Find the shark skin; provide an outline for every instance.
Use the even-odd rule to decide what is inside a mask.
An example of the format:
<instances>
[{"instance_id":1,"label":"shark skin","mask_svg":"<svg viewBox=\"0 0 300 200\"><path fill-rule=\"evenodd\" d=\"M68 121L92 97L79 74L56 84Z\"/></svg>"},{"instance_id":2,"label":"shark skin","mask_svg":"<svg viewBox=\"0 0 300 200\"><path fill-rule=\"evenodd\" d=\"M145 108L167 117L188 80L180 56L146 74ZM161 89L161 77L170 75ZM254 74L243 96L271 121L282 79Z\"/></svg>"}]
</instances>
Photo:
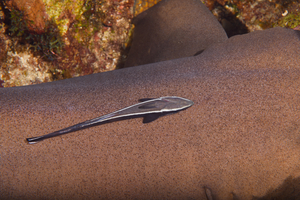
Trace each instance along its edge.
<instances>
[{"instance_id":1,"label":"shark skin","mask_svg":"<svg viewBox=\"0 0 300 200\"><path fill-rule=\"evenodd\" d=\"M36 198L81 199L88 197L92 199L215 199L257 199L272 195L277 188L289 188L282 191L283 199L287 199L299 191L300 163L300 53L299 31L280 28L275 28L233 37L222 43L213 45L197 56L172 60L38 85L10 88L2 88L0 92L1 162L1 189L0 194L3 199L11 199L15 198L30 199ZM125 120L93 127L55 138L51 138L35 145L29 145L24 138L32 137L39 133L49 132L109 113L131 104L139 98L166 96L181 96L194 101L193 107L173 115L169 115L147 124L143 124L140 118Z\"/></svg>"},{"instance_id":2,"label":"shark skin","mask_svg":"<svg viewBox=\"0 0 300 200\"><path fill-rule=\"evenodd\" d=\"M125 67L135 66L185 57L192 56L213 44L222 42L228 39L226 32L216 18L202 2L197 0L165 0L159 2L152 7L136 16L132 21L135 27L133 35L133 39L128 56L125 63Z\"/></svg>"}]
</instances>

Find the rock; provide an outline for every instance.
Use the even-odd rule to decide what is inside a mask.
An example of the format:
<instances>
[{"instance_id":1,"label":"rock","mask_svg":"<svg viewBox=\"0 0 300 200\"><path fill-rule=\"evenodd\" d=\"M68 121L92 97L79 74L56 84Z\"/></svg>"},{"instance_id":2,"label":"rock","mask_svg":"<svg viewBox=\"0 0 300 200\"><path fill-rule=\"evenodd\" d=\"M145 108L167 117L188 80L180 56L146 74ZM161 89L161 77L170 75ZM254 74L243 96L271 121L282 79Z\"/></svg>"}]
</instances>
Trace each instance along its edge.
<instances>
[{"instance_id":1,"label":"rock","mask_svg":"<svg viewBox=\"0 0 300 200\"><path fill-rule=\"evenodd\" d=\"M45 6L42 0L8 0L6 4L10 10L15 9L16 9L23 12L24 14L24 18L19 20L26 20L27 22L28 29L37 33L43 33L46 23L47 19L48 21L48 16L45 10Z\"/></svg>"}]
</instances>

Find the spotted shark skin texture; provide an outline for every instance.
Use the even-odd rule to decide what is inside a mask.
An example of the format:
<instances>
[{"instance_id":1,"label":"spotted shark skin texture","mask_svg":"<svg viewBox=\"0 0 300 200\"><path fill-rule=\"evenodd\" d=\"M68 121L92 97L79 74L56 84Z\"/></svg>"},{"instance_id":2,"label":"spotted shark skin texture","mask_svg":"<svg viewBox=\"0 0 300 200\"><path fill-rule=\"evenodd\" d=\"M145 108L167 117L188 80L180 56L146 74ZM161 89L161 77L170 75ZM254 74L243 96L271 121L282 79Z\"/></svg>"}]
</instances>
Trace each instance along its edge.
<instances>
[{"instance_id":1,"label":"spotted shark skin texture","mask_svg":"<svg viewBox=\"0 0 300 200\"><path fill-rule=\"evenodd\" d=\"M206 199L205 187L210 188L213 199L248 199L259 198L282 186L286 181L296 187L299 179L300 130L299 93L300 84L299 57L299 32L282 28L277 28L229 38L224 44L216 44L197 56L168 61L38 85L12 88L4 88L0 89L1 135L1 196L7 198L83 198L87 196L94 198L193 198ZM139 118L110 123L76 132L57 138L52 138L34 145L28 145L24 138L33 137L35 133L49 132L112 112L142 97L159 96L181 96L194 101L193 107L177 114L163 117L151 123L143 124Z\"/></svg>"},{"instance_id":2,"label":"spotted shark skin texture","mask_svg":"<svg viewBox=\"0 0 300 200\"><path fill-rule=\"evenodd\" d=\"M289 199L299 197L300 169L300 90L300 54L299 31L280 28L275 28L232 37L221 43L212 44L197 56L177 59L60 81L31 86L0 89L0 127L1 149L0 153L1 183L0 196L4 199L82 199L86 198L95 199L210 199L218 200L237 199L249 200L256 199ZM33 137L35 133L50 132L112 112L128 105L140 98L161 96L178 96L193 100L193 106L174 115L166 116L147 124L143 124L140 118L125 120L93 127L31 145L26 142L24 138Z\"/></svg>"},{"instance_id":3,"label":"spotted shark skin texture","mask_svg":"<svg viewBox=\"0 0 300 200\"><path fill-rule=\"evenodd\" d=\"M201 52L212 44L222 42L228 39L226 32L221 25L202 2L197 0L168 0L159 2L155 5L147 10L136 16L132 21L135 27L133 36L133 40L128 57L125 63L125 67L129 67L152 63L168 60L191 56Z\"/></svg>"}]
</instances>

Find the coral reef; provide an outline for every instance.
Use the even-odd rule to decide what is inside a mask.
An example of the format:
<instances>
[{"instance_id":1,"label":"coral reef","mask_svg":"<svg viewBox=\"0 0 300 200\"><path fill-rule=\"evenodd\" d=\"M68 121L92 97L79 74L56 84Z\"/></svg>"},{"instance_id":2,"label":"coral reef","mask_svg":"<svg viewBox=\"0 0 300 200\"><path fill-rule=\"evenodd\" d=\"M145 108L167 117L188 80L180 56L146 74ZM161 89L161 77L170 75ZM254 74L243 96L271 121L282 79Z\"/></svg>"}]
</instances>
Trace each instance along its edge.
<instances>
[{"instance_id":1,"label":"coral reef","mask_svg":"<svg viewBox=\"0 0 300 200\"><path fill-rule=\"evenodd\" d=\"M278 21L282 21L288 13L292 13L296 15L300 10L300 5L299 0L294 1L276 0L245 0L241 1L237 0L202 0L208 7L218 19L222 25L226 27L231 26L232 29L239 29L239 25L238 27L237 24L243 24L242 29L247 30L246 32L250 32L278 26L282 26L291 28L291 26L287 26L287 24L278 24ZM233 30L237 33L232 34L238 34L246 31L240 30L241 31ZM294 20L291 17L286 20Z\"/></svg>"},{"instance_id":2,"label":"coral reef","mask_svg":"<svg viewBox=\"0 0 300 200\"><path fill-rule=\"evenodd\" d=\"M161 1L162 0L135 0L134 9L134 14L135 16L151 7Z\"/></svg>"},{"instance_id":3,"label":"coral reef","mask_svg":"<svg viewBox=\"0 0 300 200\"><path fill-rule=\"evenodd\" d=\"M43 31L37 31L30 26L37 23L34 18L30 17L31 11L17 7L14 2L8 1L4 1L0 4L1 10L5 10L5 12L1 12L5 18L2 22L3 26L0 39L0 44L9 43L11 47L0 53L1 59L0 79L4 81L3 86L8 87L32 84L74 77L116 69L117 66L126 55L121 56L125 51L129 38L129 33L131 29L130 21L133 16L133 0L103 1L88 0L86 1L68 1L44 0L43 3L46 16ZM44 74L44 76L36 75L40 73ZM29 72L34 72L30 76Z\"/></svg>"},{"instance_id":4,"label":"coral reef","mask_svg":"<svg viewBox=\"0 0 300 200\"><path fill-rule=\"evenodd\" d=\"M284 18L280 19L277 23L274 24L274 26L278 26L290 28L294 28L293 29L299 26L300 24L300 13L289 13L291 14L287 14Z\"/></svg>"}]
</instances>

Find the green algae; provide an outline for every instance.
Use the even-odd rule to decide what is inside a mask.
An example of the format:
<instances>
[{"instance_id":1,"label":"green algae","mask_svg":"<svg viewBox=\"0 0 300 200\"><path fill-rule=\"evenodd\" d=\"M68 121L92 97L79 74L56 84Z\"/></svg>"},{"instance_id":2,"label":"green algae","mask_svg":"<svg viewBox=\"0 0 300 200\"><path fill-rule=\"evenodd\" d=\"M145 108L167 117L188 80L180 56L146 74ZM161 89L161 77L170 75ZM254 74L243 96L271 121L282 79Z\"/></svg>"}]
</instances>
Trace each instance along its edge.
<instances>
[{"instance_id":1,"label":"green algae","mask_svg":"<svg viewBox=\"0 0 300 200\"><path fill-rule=\"evenodd\" d=\"M64 79L99 72L106 71L114 69L123 46L125 41L125 46L128 41L126 36L130 27L130 17L132 17L132 12L130 8L131 3L126 1L120 3L116 1L106 1L86 0L82 1L70 0L42 0L45 5L39 4L44 16L43 20L35 22L29 20L30 9L19 10L15 7L9 6L5 15L5 21L4 28L0 29L9 42L7 53L3 54L2 68L0 71L0 77L5 77L5 87L21 85L25 85ZM6 6L6 4L0 4L1 8ZM41 77L41 73L48 74ZM13 14L11 18L11 11Z\"/></svg>"},{"instance_id":2,"label":"green algae","mask_svg":"<svg viewBox=\"0 0 300 200\"><path fill-rule=\"evenodd\" d=\"M88 44L90 39L89 38L102 27L102 22L101 20L104 16L103 12L99 8L101 4L101 1L87 0L75 0L77 1L69 0L62 1L60 0L44 0L46 12L51 20L53 20L57 26L59 30L61 35L64 36L68 31L71 26L72 35L74 32L74 37L77 41L81 43Z\"/></svg>"},{"instance_id":3,"label":"green algae","mask_svg":"<svg viewBox=\"0 0 300 200\"><path fill-rule=\"evenodd\" d=\"M12 9L10 13L11 27L10 26L9 30L11 33L11 35L14 35L19 37L24 35L25 31L29 30L27 29L28 25L26 24L29 23L25 20L24 19L24 12L13 9ZM31 23L33 23L32 21Z\"/></svg>"},{"instance_id":4,"label":"green algae","mask_svg":"<svg viewBox=\"0 0 300 200\"><path fill-rule=\"evenodd\" d=\"M69 14L77 17L82 15L82 14L85 10L84 6L84 1L82 0L75 0L77 1L69 0L62 1L60 0L43 0L45 7L46 13L48 14L49 18L53 20L55 22L57 26L60 31L61 35L64 35L68 30L70 20L66 17L61 16L66 13L70 13Z\"/></svg>"},{"instance_id":5,"label":"green algae","mask_svg":"<svg viewBox=\"0 0 300 200\"><path fill-rule=\"evenodd\" d=\"M29 44L31 50L35 53L39 54L47 60L53 61L58 53L59 54L62 49L64 45L61 37L56 25L53 21L47 21L45 28L43 33L36 33L30 30L28 24L35 22L27 20L23 10L12 9L10 13L10 19L9 34L12 38L14 42L11 48L12 52L22 51L22 48L17 44Z\"/></svg>"},{"instance_id":6,"label":"green algae","mask_svg":"<svg viewBox=\"0 0 300 200\"><path fill-rule=\"evenodd\" d=\"M45 28L42 33L37 33L29 30L29 24L34 22L26 19L25 12L21 10L13 9L10 12L10 19L11 23L9 27L9 35L12 37L19 38L18 43L29 44L34 53L38 53L47 60L52 61L61 53L64 45L63 38L69 30L71 23L72 23L71 33L78 42L89 46L90 42L90 37L102 27L103 12L98 8L101 3L90 0L86 1L80 0L76 1L70 0L63 1L57 0L44 0L46 13L48 14L49 18L46 22ZM16 43L12 47L13 52L21 50Z\"/></svg>"},{"instance_id":7,"label":"green algae","mask_svg":"<svg viewBox=\"0 0 300 200\"><path fill-rule=\"evenodd\" d=\"M299 13L295 14L293 13L291 13L289 14L283 18L273 25L273 27L277 27L277 26L289 28L294 28L300 25L300 15Z\"/></svg>"}]
</instances>

